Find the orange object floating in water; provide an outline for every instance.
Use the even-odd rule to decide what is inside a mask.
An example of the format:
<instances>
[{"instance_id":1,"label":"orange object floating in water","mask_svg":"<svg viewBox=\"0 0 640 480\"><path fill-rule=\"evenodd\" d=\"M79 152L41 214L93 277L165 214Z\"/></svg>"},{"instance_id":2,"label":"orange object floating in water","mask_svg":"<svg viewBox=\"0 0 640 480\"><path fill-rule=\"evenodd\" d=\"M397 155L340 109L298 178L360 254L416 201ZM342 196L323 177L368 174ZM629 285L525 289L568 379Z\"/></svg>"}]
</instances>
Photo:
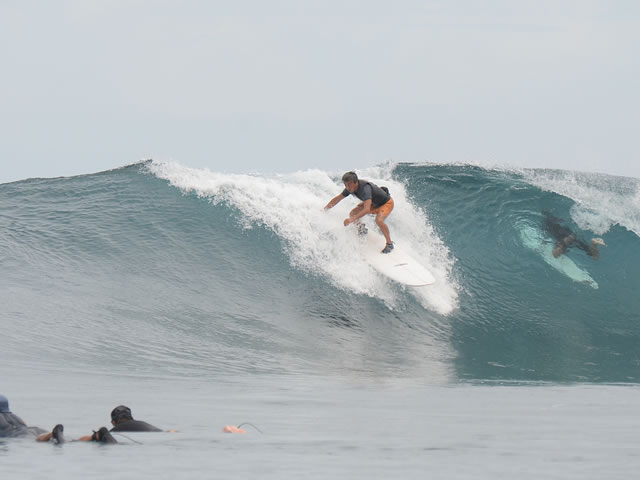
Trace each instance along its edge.
<instances>
[{"instance_id":1,"label":"orange object floating in water","mask_svg":"<svg viewBox=\"0 0 640 480\"><path fill-rule=\"evenodd\" d=\"M223 432L228 433L238 433L242 434L246 433L246 430L239 428L235 426L228 425L223 428Z\"/></svg>"}]
</instances>

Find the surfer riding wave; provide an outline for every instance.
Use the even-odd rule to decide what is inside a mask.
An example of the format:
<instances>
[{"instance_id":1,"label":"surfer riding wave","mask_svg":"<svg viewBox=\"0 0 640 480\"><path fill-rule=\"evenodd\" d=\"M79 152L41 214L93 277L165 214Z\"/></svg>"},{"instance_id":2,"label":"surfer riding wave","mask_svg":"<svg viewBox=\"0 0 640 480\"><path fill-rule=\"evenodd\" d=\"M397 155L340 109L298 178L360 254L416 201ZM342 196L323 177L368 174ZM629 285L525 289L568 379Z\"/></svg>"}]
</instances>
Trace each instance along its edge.
<instances>
[{"instance_id":1,"label":"surfer riding wave","mask_svg":"<svg viewBox=\"0 0 640 480\"><path fill-rule=\"evenodd\" d=\"M362 217L368 214L376 216L375 222L385 237L386 243L382 253L389 253L393 250L394 245L391 239L390 232L385 220L393 210L394 206L393 200L385 187L380 187L373 183L363 179L359 179L355 172L350 171L344 174L342 178L345 188L342 192L332 199L329 202L324 208L326 210L332 208L342 200L350 195L354 195L362 201L350 212L349 217L344 220L344 225L347 226L352 223L357 223L359 234L366 234L366 226L359 221Z\"/></svg>"}]
</instances>

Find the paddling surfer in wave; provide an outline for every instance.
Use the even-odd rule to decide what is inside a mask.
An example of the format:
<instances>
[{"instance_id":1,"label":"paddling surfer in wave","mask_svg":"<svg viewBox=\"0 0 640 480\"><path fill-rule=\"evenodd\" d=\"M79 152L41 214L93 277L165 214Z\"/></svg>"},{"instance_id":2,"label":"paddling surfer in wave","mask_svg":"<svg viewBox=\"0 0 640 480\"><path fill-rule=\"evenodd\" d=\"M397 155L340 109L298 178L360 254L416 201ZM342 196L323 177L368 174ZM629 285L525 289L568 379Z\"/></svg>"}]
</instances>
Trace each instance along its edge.
<instances>
[{"instance_id":1,"label":"paddling surfer in wave","mask_svg":"<svg viewBox=\"0 0 640 480\"><path fill-rule=\"evenodd\" d=\"M553 250L553 255L555 259L566 253L568 248L575 246L584 251L596 261L599 257L599 246L607 246L602 238L593 238L590 245L586 243L567 227L561 224L561 220L553 216L548 211L543 212L544 217L543 224L544 230L552 236L556 240L556 244Z\"/></svg>"}]
</instances>

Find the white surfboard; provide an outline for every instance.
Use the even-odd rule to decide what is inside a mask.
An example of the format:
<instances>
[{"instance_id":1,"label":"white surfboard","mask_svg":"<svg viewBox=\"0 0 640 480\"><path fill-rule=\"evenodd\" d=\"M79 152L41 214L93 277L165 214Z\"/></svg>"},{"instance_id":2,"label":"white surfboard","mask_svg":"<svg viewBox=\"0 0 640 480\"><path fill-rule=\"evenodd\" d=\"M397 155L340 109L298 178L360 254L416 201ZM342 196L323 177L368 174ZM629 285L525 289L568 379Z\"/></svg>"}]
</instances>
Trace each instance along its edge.
<instances>
[{"instance_id":1,"label":"white surfboard","mask_svg":"<svg viewBox=\"0 0 640 480\"><path fill-rule=\"evenodd\" d=\"M540 230L532 226L526 225L519 228L520 236L524 246L538 253L546 263L575 282L583 283L595 289L599 288L598 284L590 275L587 271L581 268L565 254L557 258L553 257L554 242L546 238Z\"/></svg>"},{"instance_id":2,"label":"white surfboard","mask_svg":"<svg viewBox=\"0 0 640 480\"><path fill-rule=\"evenodd\" d=\"M384 247L385 241L383 236L369 232L363 240L363 254L365 259L375 270L393 280L406 286L417 287L422 287L435 283L435 278L427 269L412 257L402 250L402 247L396 245L392 252L386 254L380 253Z\"/></svg>"}]
</instances>

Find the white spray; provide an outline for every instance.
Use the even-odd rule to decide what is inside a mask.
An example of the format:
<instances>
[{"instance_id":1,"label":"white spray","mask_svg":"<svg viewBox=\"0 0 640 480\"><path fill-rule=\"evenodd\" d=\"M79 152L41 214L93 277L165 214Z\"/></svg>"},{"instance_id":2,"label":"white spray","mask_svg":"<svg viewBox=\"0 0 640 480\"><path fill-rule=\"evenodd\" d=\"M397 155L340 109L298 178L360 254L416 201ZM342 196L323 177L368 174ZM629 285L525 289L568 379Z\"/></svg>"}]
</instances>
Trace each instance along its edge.
<instances>
[{"instance_id":1,"label":"white spray","mask_svg":"<svg viewBox=\"0 0 640 480\"><path fill-rule=\"evenodd\" d=\"M178 164L153 161L148 168L152 173L185 192L192 192L215 203L225 202L241 211L244 217L237 220L246 228L262 224L277 234L281 239L292 266L327 279L335 286L344 290L381 299L392 309L402 298L403 289L376 273L361 257L359 241L353 227L344 227L342 221L356 203L348 198L326 213L323 208L329 200L343 190L338 174L333 175L319 170L311 170L276 176L224 174L185 167ZM407 289L424 307L446 315L457 308L457 286L451 277L453 262L448 249L438 237L427 220L425 213L410 202L403 184L392 180L389 166L358 171L359 176L388 187L394 199L395 207L387 221L394 241L431 271L436 278L436 285ZM372 220L367 219L370 228L377 228Z\"/></svg>"},{"instance_id":2,"label":"white spray","mask_svg":"<svg viewBox=\"0 0 640 480\"><path fill-rule=\"evenodd\" d=\"M640 180L634 178L618 177L602 174L554 170L536 170L522 170L522 173L528 182L544 190L549 191L568 197L576 202L570 212L573 219L581 229L591 231L598 235L602 235L607 232L612 225L618 224L640 236Z\"/></svg>"}]
</instances>

